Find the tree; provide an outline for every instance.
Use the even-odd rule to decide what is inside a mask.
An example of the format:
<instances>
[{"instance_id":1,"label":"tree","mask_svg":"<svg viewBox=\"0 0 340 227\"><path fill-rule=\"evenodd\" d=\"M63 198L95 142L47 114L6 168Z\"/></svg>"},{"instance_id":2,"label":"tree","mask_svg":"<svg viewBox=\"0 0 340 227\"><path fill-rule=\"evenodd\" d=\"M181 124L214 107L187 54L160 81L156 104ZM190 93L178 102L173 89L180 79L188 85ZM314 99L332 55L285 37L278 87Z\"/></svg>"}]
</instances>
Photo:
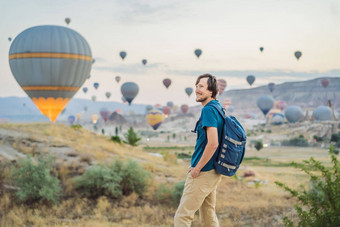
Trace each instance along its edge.
<instances>
[{"instance_id":1,"label":"tree","mask_svg":"<svg viewBox=\"0 0 340 227\"><path fill-rule=\"evenodd\" d=\"M257 141L256 140L255 147L257 151L258 151L262 149L263 148L263 144L261 140Z\"/></svg>"},{"instance_id":2,"label":"tree","mask_svg":"<svg viewBox=\"0 0 340 227\"><path fill-rule=\"evenodd\" d=\"M133 146L137 146L138 145L137 143L143 138L139 137L138 137L137 133L134 132L133 127L130 127L127 133L124 134L125 139L124 142L125 143L129 144Z\"/></svg>"},{"instance_id":3,"label":"tree","mask_svg":"<svg viewBox=\"0 0 340 227\"><path fill-rule=\"evenodd\" d=\"M280 187L286 190L294 197L298 199L298 204L294 205L299 218L298 226L340 226L340 164L335 155L330 153L332 166L328 167L324 166L320 161L316 161L312 156L309 161L305 160L303 164L298 164L294 162L291 164L296 168L300 168L307 174L310 176L310 188L299 191L292 189L285 184L277 181L275 183ZM285 217L284 222L286 226L294 226L293 221Z\"/></svg>"}]
</instances>

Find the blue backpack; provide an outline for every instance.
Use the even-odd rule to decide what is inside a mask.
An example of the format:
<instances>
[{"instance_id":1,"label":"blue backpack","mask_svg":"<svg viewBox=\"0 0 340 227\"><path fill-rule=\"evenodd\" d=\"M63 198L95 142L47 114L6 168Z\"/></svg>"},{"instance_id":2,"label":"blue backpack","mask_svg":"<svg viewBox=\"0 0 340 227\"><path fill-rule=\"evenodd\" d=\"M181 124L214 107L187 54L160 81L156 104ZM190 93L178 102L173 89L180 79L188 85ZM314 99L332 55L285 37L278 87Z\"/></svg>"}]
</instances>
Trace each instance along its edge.
<instances>
[{"instance_id":1,"label":"blue backpack","mask_svg":"<svg viewBox=\"0 0 340 227\"><path fill-rule=\"evenodd\" d=\"M219 152L214 164L215 166L216 172L228 176L234 176L244 158L245 153L246 137L246 133L242 126L234 116L226 116L224 112L224 107L222 110L219 105L215 104L208 104L209 106L213 106L219 113L224 120L224 124L222 133L222 137L220 141L221 145L218 152Z\"/></svg>"}]
</instances>

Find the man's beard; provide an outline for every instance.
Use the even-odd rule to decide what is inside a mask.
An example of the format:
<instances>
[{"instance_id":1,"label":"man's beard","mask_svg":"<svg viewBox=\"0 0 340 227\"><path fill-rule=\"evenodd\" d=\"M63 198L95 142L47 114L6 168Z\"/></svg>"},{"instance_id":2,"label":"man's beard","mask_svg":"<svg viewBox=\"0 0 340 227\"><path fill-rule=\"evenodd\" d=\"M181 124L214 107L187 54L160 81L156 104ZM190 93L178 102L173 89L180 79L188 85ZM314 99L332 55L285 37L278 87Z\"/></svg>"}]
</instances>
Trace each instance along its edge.
<instances>
[{"instance_id":1,"label":"man's beard","mask_svg":"<svg viewBox=\"0 0 340 227\"><path fill-rule=\"evenodd\" d=\"M203 102L207 100L207 97L203 97L199 99L196 99L196 102Z\"/></svg>"}]
</instances>

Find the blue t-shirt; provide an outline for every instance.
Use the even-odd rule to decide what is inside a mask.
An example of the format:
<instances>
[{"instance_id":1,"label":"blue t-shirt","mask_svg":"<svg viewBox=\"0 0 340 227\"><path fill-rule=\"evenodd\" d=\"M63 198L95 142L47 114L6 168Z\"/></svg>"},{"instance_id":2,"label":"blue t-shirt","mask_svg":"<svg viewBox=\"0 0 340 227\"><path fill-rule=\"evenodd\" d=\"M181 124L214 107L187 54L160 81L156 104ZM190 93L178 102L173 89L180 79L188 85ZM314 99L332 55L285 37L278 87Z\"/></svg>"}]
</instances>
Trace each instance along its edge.
<instances>
[{"instance_id":1,"label":"blue t-shirt","mask_svg":"<svg viewBox=\"0 0 340 227\"><path fill-rule=\"evenodd\" d=\"M196 131L197 129L197 138L196 143L195 150L192 156L191 163L191 167L195 167L199 161L207 144L207 140L206 127L213 127L217 128L218 134L219 145L217 149L212 157L202 169L201 171L208 171L214 169L214 160L216 160L217 156L221 143L220 144L222 133L224 123L222 118L215 108L215 107L207 105L216 102L222 108L217 100L212 100L202 109L201 116L197 124Z\"/></svg>"}]
</instances>

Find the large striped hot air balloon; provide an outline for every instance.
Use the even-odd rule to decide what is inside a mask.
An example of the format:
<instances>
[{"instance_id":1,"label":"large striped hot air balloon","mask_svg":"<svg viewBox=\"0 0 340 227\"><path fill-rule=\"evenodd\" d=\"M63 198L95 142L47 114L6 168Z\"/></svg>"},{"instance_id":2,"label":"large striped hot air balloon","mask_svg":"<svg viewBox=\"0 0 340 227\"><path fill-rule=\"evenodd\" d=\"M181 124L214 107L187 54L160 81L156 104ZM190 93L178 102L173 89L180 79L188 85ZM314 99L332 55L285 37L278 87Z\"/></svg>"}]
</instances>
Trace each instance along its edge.
<instances>
[{"instance_id":1,"label":"large striped hot air balloon","mask_svg":"<svg viewBox=\"0 0 340 227\"><path fill-rule=\"evenodd\" d=\"M92 56L90 48L87 42L80 34L73 30L65 27L48 25L32 27L25 30L17 36L11 45L9 53L9 62L12 73L19 84L32 100L43 114L47 116L53 123L69 101L84 83L91 70L92 60Z\"/></svg>"},{"instance_id":2,"label":"large striped hot air balloon","mask_svg":"<svg viewBox=\"0 0 340 227\"><path fill-rule=\"evenodd\" d=\"M146 116L147 121L154 130L155 130L161 125L164 120L164 113L159 110L154 110L156 109L149 111L147 115Z\"/></svg>"}]
</instances>

